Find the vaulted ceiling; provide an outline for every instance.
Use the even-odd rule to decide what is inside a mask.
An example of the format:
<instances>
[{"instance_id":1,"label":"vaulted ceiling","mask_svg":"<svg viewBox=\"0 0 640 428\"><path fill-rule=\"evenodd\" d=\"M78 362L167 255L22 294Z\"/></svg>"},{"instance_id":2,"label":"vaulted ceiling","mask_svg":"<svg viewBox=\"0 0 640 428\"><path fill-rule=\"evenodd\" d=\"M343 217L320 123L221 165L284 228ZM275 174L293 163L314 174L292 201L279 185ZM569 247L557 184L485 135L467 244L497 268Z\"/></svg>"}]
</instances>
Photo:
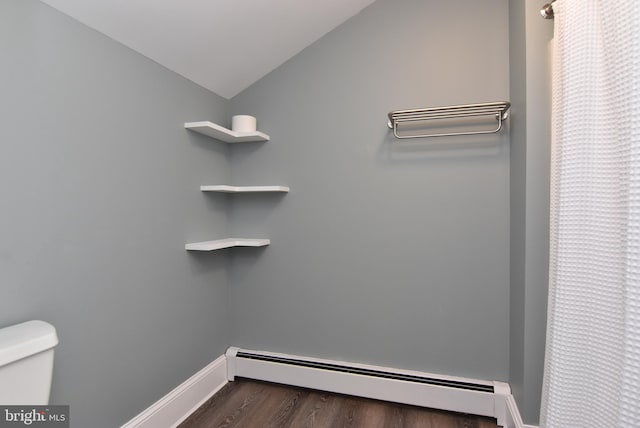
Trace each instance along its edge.
<instances>
[{"instance_id":1,"label":"vaulted ceiling","mask_svg":"<svg viewBox=\"0 0 640 428\"><path fill-rule=\"evenodd\" d=\"M373 2L373 0L40 0L53 7L200 85L226 98L231 98Z\"/></svg>"}]
</instances>

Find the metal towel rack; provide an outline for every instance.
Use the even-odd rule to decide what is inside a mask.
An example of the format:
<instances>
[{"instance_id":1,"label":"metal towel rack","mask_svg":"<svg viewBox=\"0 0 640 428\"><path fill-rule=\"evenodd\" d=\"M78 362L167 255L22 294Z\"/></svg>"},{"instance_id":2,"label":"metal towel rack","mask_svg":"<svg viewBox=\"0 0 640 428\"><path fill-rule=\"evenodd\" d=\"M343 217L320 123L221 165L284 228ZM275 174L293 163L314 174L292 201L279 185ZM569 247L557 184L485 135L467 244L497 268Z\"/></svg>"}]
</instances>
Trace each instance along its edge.
<instances>
[{"instance_id":1,"label":"metal towel rack","mask_svg":"<svg viewBox=\"0 0 640 428\"><path fill-rule=\"evenodd\" d=\"M507 119L510 106L510 102L493 102L489 103L447 106L419 109L393 111L388 114L388 126L393 130L395 137L400 139L449 136L470 135L495 133L501 130L505 119ZM399 125L404 123L437 120L443 121L449 119L479 117L495 117L498 123L496 129L456 132L452 132L425 134L413 135L415 134L399 134L398 129Z\"/></svg>"}]
</instances>

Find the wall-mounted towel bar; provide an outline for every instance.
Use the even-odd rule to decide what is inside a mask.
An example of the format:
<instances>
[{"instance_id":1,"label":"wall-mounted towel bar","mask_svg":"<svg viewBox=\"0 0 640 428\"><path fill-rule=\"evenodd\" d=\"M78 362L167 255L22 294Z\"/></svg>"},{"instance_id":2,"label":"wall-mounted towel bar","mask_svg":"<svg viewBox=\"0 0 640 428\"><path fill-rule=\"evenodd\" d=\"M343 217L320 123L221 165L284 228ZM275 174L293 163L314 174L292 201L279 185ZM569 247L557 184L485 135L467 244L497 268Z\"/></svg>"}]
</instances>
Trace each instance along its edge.
<instances>
[{"instance_id":1,"label":"wall-mounted towel bar","mask_svg":"<svg viewBox=\"0 0 640 428\"><path fill-rule=\"evenodd\" d=\"M494 102L490 103L447 106L421 109L417 109L393 111L388 114L388 126L393 130L395 137L400 139L448 136L469 135L495 133L501 130L503 125L504 120L508 117L508 111L510 107L510 102ZM437 125L450 124L447 120L453 119L476 118L481 118L483 117L494 117L497 121L497 127L487 130L479 130L455 132L445 132L425 134L414 134L410 133L402 134L398 133L398 128L402 123L406 124L423 125L418 122L424 122L425 127L432 126L437 123ZM427 125L426 121L436 120L441 122L433 122Z\"/></svg>"}]
</instances>

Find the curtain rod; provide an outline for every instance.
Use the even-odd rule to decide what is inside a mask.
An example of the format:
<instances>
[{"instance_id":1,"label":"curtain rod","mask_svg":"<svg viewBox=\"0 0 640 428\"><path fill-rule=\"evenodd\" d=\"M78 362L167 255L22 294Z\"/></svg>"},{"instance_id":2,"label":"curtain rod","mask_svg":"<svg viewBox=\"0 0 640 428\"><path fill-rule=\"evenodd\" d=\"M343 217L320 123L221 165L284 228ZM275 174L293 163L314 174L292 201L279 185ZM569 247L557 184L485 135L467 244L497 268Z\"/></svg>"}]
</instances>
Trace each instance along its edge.
<instances>
[{"instance_id":1,"label":"curtain rod","mask_svg":"<svg viewBox=\"0 0 640 428\"><path fill-rule=\"evenodd\" d=\"M540 13L543 18L548 19L553 19L554 17L553 3L555 3L555 1L549 2L551 3L546 4L541 8Z\"/></svg>"}]
</instances>

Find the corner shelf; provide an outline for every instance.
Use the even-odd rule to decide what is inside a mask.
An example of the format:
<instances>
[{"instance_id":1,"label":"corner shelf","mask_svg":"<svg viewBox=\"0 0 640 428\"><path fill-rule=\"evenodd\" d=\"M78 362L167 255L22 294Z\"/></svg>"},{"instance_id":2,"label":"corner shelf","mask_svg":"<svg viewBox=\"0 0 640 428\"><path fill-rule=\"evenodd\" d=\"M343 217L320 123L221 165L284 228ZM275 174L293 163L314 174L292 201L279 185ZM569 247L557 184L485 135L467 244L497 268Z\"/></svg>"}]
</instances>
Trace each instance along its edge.
<instances>
[{"instance_id":1,"label":"corner shelf","mask_svg":"<svg viewBox=\"0 0 640 428\"><path fill-rule=\"evenodd\" d=\"M201 121L197 122L187 122L183 124L185 129L228 143L257 142L262 142L269 141L270 137L266 134L257 131L253 132L239 132L228 129L209 121ZM227 238L217 240L189 243L185 244L185 250L190 251L212 251L236 247L262 247L270 245L270 239L256 238ZM204 192L239 193L268 192L276 192L285 193L289 192L289 187L285 186L241 186L219 185L203 185L199 189Z\"/></svg>"},{"instance_id":2,"label":"corner shelf","mask_svg":"<svg viewBox=\"0 0 640 428\"><path fill-rule=\"evenodd\" d=\"M268 246L270 243L270 239L261 239L239 238L229 238L225 239L222 239L210 241L191 243L185 245L185 250L192 251L211 251L228 248L237 247L259 247Z\"/></svg>"},{"instance_id":3,"label":"corner shelf","mask_svg":"<svg viewBox=\"0 0 640 428\"><path fill-rule=\"evenodd\" d=\"M253 132L236 132L223 127L209 121L202 121L198 122L188 122L183 125L187 129L207 136L227 143L258 142L269 141L270 137L266 134L257 131Z\"/></svg>"},{"instance_id":4,"label":"corner shelf","mask_svg":"<svg viewBox=\"0 0 640 428\"><path fill-rule=\"evenodd\" d=\"M262 193L271 192L288 193L290 189L288 186L241 186L219 185L204 185L200 186L200 190L204 192L238 193Z\"/></svg>"}]
</instances>

